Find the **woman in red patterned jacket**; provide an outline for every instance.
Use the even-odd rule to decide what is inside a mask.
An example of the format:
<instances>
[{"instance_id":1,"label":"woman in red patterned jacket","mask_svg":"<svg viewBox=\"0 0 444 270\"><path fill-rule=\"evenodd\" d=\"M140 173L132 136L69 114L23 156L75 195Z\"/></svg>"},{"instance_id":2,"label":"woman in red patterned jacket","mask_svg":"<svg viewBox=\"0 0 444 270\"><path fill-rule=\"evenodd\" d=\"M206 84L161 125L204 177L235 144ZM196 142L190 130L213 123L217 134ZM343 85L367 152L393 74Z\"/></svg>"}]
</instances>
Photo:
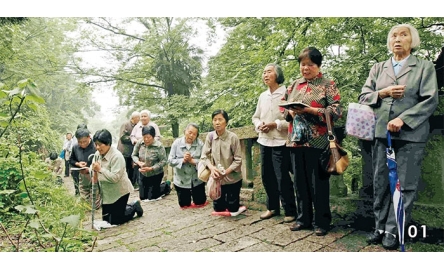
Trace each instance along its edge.
<instances>
[{"instance_id":1,"label":"woman in red patterned jacket","mask_svg":"<svg viewBox=\"0 0 444 270\"><path fill-rule=\"evenodd\" d=\"M330 108L332 113L331 118L334 122L341 117L340 100L340 93L334 81L324 77L320 70L323 56L315 47L308 47L302 51L298 58L302 77L289 86L283 98L286 102L301 102L307 106L296 106L283 110L285 119L290 122L288 130L287 145L290 149L290 156L294 174L295 185L298 214L296 221L289 229L295 231L314 228L316 235L321 236L326 234L330 227L331 219L331 213L329 203L329 175L323 172L319 165L319 159L328 142L327 135L327 127L324 113L326 108Z\"/></svg>"}]
</instances>

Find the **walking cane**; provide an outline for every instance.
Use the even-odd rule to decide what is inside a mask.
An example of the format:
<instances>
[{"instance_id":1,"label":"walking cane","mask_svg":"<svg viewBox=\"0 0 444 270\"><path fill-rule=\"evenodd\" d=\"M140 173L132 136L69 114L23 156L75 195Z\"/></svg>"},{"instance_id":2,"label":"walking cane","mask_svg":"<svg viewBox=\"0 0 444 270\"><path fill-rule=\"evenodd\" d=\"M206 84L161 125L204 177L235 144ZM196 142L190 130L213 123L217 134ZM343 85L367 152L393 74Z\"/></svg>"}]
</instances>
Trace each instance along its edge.
<instances>
[{"instance_id":1,"label":"walking cane","mask_svg":"<svg viewBox=\"0 0 444 270\"><path fill-rule=\"evenodd\" d=\"M94 229L94 220L95 206L95 202L94 198L95 196L94 189L94 185L93 180L96 180L97 173L96 173L92 170L90 170L91 184L92 184L91 189L91 202L92 210L91 217L92 223L91 228ZM89 160L92 158L90 157L94 157L93 163L97 162L95 154L92 154L88 156L88 160Z\"/></svg>"}]
</instances>

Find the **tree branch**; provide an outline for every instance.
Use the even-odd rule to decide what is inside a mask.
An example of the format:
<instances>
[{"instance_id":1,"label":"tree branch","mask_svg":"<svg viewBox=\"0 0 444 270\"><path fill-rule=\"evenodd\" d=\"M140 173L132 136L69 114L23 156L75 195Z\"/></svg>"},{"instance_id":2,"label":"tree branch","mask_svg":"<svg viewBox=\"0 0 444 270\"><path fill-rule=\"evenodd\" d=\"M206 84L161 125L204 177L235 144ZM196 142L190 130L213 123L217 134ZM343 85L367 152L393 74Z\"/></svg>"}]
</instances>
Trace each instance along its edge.
<instances>
[{"instance_id":1,"label":"tree branch","mask_svg":"<svg viewBox=\"0 0 444 270\"><path fill-rule=\"evenodd\" d=\"M0 138L4 135L6 131L11 124L15 117L19 111L25 99L25 97L22 97L18 106L15 112L14 112L9 120L7 125L4 129L0 135ZM10 107L11 112L12 110L12 100L11 98Z\"/></svg>"},{"instance_id":2,"label":"tree branch","mask_svg":"<svg viewBox=\"0 0 444 270\"><path fill-rule=\"evenodd\" d=\"M1 221L0 224L0 225L2 229L6 235L11 244L13 245L16 250L18 250L18 246L14 243L7 231L5 227L3 225Z\"/></svg>"},{"instance_id":3,"label":"tree branch","mask_svg":"<svg viewBox=\"0 0 444 270\"><path fill-rule=\"evenodd\" d=\"M145 41L145 39L133 35L127 34L128 33L122 31L122 30L115 27L110 24L109 22L102 18L102 20L106 21L110 27L112 27L118 30L119 31L116 31L112 29L106 27L94 22L91 20L87 20L87 23L94 25L102 29L113 33L117 35L120 35L133 38L134 39L142 41Z\"/></svg>"}]
</instances>

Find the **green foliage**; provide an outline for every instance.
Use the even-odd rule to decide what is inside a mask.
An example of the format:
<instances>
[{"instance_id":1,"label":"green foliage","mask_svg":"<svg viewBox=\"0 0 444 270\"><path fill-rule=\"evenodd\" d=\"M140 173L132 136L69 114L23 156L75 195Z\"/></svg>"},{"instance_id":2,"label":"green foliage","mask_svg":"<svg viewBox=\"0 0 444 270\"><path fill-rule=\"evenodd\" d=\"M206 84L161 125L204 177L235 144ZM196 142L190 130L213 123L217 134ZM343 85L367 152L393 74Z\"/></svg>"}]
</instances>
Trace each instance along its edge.
<instances>
[{"instance_id":1,"label":"green foliage","mask_svg":"<svg viewBox=\"0 0 444 270\"><path fill-rule=\"evenodd\" d=\"M103 49L107 52L107 58L118 63L114 66L103 68L92 68L87 71L88 74L97 76L102 79L94 80L95 83L112 81L116 83L114 87L120 99L121 105L132 106L139 110L148 109L155 115L159 116L157 123L162 125L166 124L171 126L173 136L177 137L181 117L177 117L177 108L180 104L173 104L170 97L177 95L185 99L189 96L192 90L200 87L202 69L203 51L200 47L193 44L190 39L196 36L196 30L191 26L198 20L193 18L129 18L123 19L101 18L89 18L85 19L89 26L93 26L83 32L86 42L93 47ZM130 29L136 27L141 30L134 34ZM96 34L99 30L103 30L102 35Z\"/></svg>"},{"instance_id":2,"label":"green foliage","mask_svg":"<svg viewBox=\"0 0 444 270\"><path fill-rule=\"evenodd\" d=\"M442 176L444 175L444 154L442 150L444 149L444 139L442 135L435 135L431 136L426 146L426 153L424 158L422 162L421 171L423 186L422 188L419 188L418 195L418 201L420 202L444 205L443 201L444 195L444 184L442 180Z\"/></svg>"},{"instance_id":3,"label":"green foliage","mask_svg":"<svg viewBox=\"0 0 444 270\"><path fill-rule=\"evenodd\" d=\"M52 174L37 152L41 148L51 149L51 143L55 141L45 136L55 134L48 128L47 121L41 122L41 115L46 115L46 109L35 104L44 104L44 100L40 97L33 81L27 79L19 81L13 90L2 90L3 98L0 104L2 112L0 135L0 223L7 235L14 235L13 239L21 240L23 244L11 240L11 250L20 251L85 251L89 246L84 244L86 239L91 239L91 232L81 232L78 225L89 205L70 196L64 188L56 184L56 176ZM7 224L6 229L3 223Z\"/></svg>"}]
</instances>

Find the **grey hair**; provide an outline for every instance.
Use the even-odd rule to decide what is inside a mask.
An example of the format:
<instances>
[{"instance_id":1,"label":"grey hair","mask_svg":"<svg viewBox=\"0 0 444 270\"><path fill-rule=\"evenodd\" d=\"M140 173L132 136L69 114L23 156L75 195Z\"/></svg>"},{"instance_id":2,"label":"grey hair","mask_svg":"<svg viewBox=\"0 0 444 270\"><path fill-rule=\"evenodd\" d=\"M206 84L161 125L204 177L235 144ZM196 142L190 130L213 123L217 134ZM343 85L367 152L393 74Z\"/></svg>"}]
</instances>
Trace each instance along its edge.
<instances>
[{"instance_id":1,"label":"grey hair","mask_svg":"<svg viewBox=\"0 0 444 270\"><path fill-rule=\"evenodd\" d=\"M140 117L143 113L144 114L148 115L149 118L151 118L151 112L148 110L142 110L140 113Z\"/></svg>"},{"instance_id":2,"label":"grey hair","mask_svg":"<svg viewBox=\"0 0 444 270\"><path fill-rule=\"evenodd\" d=\"M189 127L193 127L197 129L197 136L199 136L199 126L197 124L193 123L189 123L189 125L188 123L184 131L185 133L186 129L187 131Z\"/></svg>"},{"instance_id":3,"label":"grey hair","mask_svg":"<svg viewBox=\"0 0 444 270\"><path fill-rule=\"evenodd\" d=\"M131 114L130 119L131 119L135 117L140 117L140 113L137 111L135 111Z\"/></svg>"},{"instance_id":4,"label":"grey hair","mask_svg":"<svg viewBox=\"0 0 444 270\"><path fill-rule=\"evenodd\" d=\"M391 51L390 44L390 39L393 33L397 28L404 27L408 28L410 32L412 38L411 45L412 51L418 47L419 47L420 43L420 39L418 31L416 28L409 24L400 24L393 26L389 32L387 38L387 47L389 51Z\"/></svg>"},{"instance_id":5,"label":"grey hair","mask_svg":"<svg viewBox=\"0 0 444 270\"><path fill-rule=\"evenodd\" d=\"M265 68L269 66L271 66L273 67L276 74L276 81L278 85L282 84L285 80L284 74L282 69L278 64L272 63L270 63L266 65Z\"/></svg>"}]
</instances>

